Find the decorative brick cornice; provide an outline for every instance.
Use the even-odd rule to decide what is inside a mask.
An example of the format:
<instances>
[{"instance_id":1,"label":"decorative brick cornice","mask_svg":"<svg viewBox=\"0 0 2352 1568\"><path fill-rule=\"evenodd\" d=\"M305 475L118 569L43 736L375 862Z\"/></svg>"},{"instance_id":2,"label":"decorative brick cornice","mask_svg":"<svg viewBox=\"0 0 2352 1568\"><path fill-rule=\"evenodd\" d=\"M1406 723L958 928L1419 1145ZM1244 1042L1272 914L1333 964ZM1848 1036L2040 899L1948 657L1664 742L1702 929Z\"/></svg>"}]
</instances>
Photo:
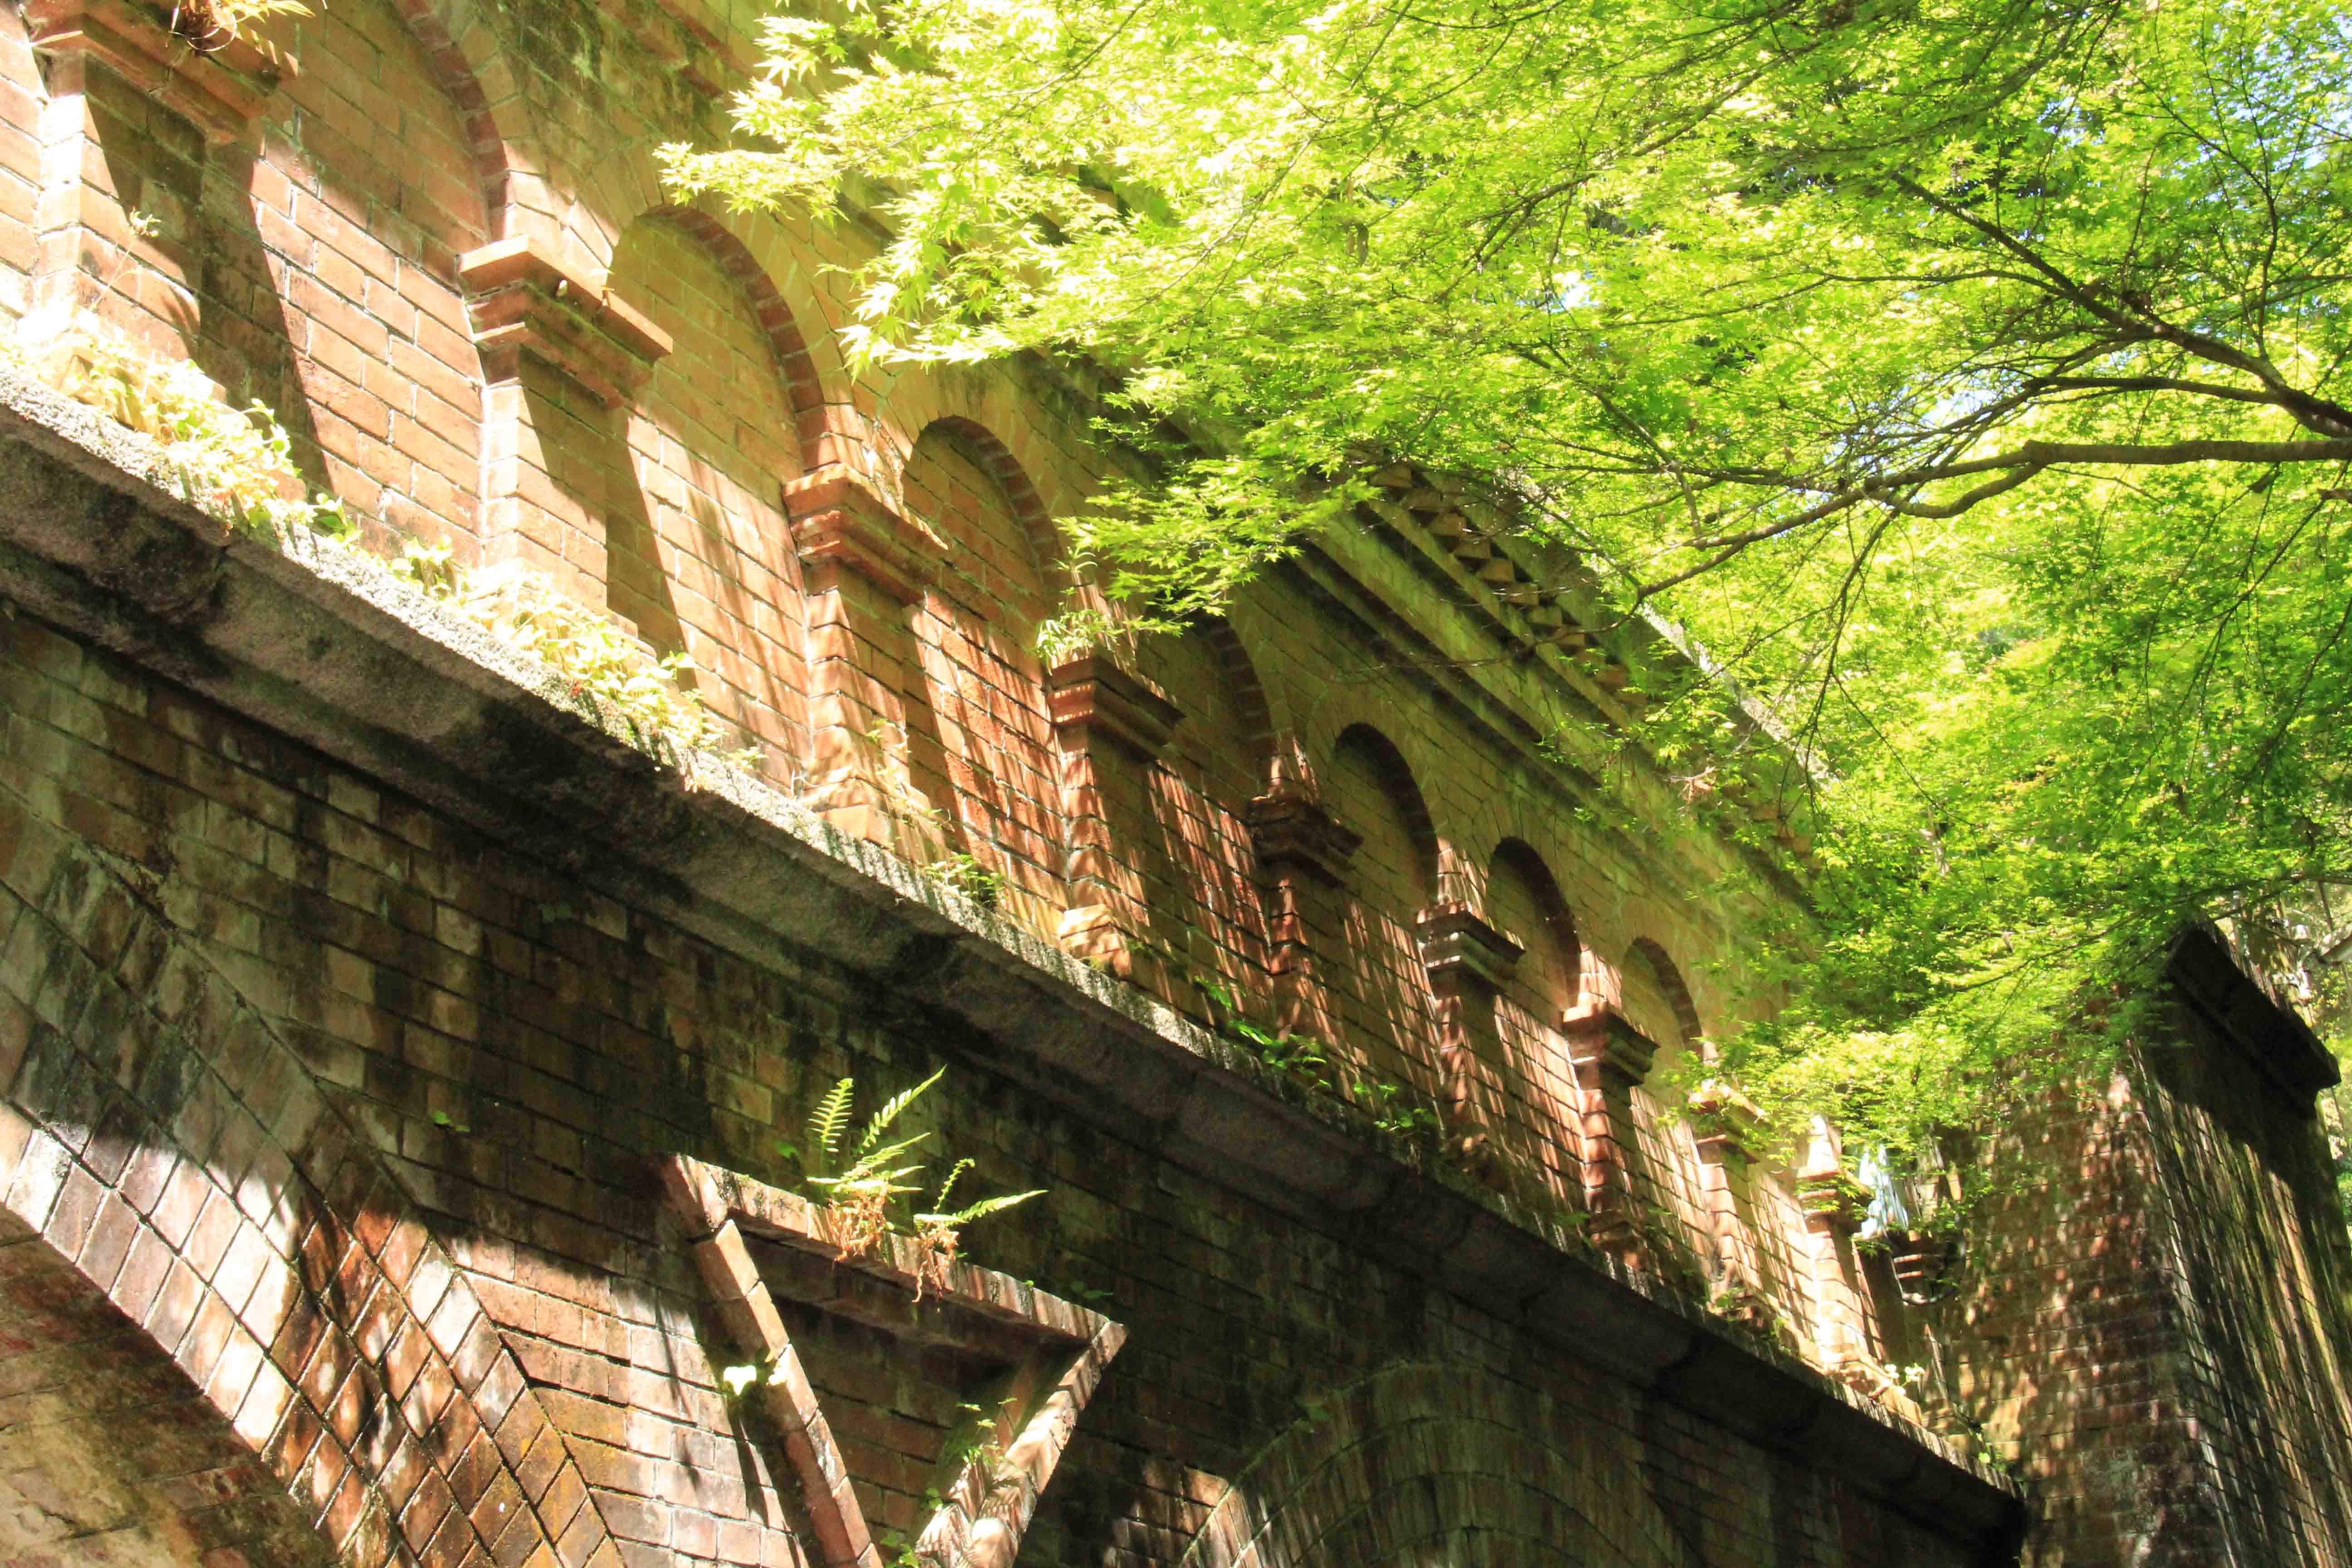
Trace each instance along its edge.
<instances>
[{"instance_id":1,"label":"decorative brick cornice","mask_svg":"<svg viewBox=\"0 0 2352 1568\"><path fill-rule=\"evenodd\" d=\"M211 143L236 142L262 113L281 79L299 72L294 57L262 41L228 33L215 24L205 37L173 26L173 13L139 0L35 0L26 9L32 47L55 57L79 55L100 61L132 85L191 121Z\"/></svg>"},{"instance_id":2,"label":"decorative brick cornice","mask_svg":"<svg viewBox=\"0 0 2352 1568\"><path fill-rule=\"evenodd\" d=\"M795 546L804 565L837 567L868 581L902 604L914 604L933 578L944 546L907 519L864 479L845 467L832 465L784 484L782 498L792 526Z\"/></svg>"},{"instance_id":3,"label":"decorative brick cornice","mask_svg":"<svg viewBox=\"0 0 2352 1568\"><path fill-rule=\"evenodd\" d=\"M1479 989L1492 994L1508 984L1525 948L1482 919L1463 903L1444 903L1422 910L1415 919L1420 958L1433 982Z\"/></svg>"},{"instance_id":4,"label":"decorative brick cornice","mask_svg":"<svg viewBox=\"0 0 2352 1568\"><path fill-rule=\"evenodd\" d=\"M1157 685L1118 667L1098 653L1057 663L1047 676L1049 711L1057 734L1067 750L1087 751L1097 735L1150 761L1162 755L1183 712Z\"/></svg>"},{"instance_id":5,"label":"decorative brick cornice","mask_svg":"<svg viewBox=\"0 0 2352 1568\"><path fill-rule=\"evenodd\" d=\"M565 262L534 237L501 240L468 252L459 259L459 273L467 291L476 342L492 380L513 379L515 355L529 354L562 370L607 408L625 403L673 347L668 335L630 305Z\"/></svg>"},{"instance_id":6,"label":"decorative brick cornice","mask_svg":"<svg viewBox=\"0 0 2352 1568\"><path fill-rule=\"evenodd\" d=\"M1361 841L1361 836L1343 826L1319 804L1293 784L1286 783L1250 802L1247 819L1256 857L1271 867L1297 868L1327 885L1339 886L1345 881L1350 858Z\"/></svg>"},{"instance_id":7,"label":"decorative brick cornice","mask_svg":"<svg viewBox=\"0 0 2352 1568\"><path fill-rule=\"evenodd\" d=\"M1647 1079L1659 1047L1639 1030L1617 1009L1609 1004L1587 1002L1564 1011L1558 1026L1569 1041L1572 1061L1590 1065L1600 1076L1603 1086L1612 1090L1629 1089Z\"/></svg>"}]
</instances>

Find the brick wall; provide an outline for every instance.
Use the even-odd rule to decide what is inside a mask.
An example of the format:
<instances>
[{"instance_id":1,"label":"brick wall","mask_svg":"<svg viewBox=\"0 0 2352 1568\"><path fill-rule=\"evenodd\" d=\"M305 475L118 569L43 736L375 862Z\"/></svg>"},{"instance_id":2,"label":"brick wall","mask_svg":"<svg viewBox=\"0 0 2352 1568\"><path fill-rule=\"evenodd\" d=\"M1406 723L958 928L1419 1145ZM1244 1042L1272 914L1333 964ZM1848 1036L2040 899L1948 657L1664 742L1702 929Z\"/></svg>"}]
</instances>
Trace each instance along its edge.
<instances>
[{"instance_id":1,"label":"brick wall","mask_svg":"<svg viewBox=\"0 0 2352 1568\"><path fill-rule=\"evenodd\" d=\"M646 149L720 133L715 91L740 79L747 7L355 2L278 29L301 68L220 95L222 62L184 50L102 58L42 0L43 60L0 16L0 209L32 212L29 241L0 220L0 313L41 326L79 304L280 412L306 469L345 500L380 551L410 537L449 542L464 562L520 563L696 665L695 689L758 744L761 774L849 835L919 861L964 855L1002 880L1004 912L1196 1024L1288 1026L1328 1048L1344 1120L1413 1105L1444 1119L1419 1152L1529 1224L1565 1236L1618 1144L1649 1233L1648 1288L1696 1299L1737 1263L1768 1336L1827 1365L1917 1330L1841 1239L1811 1229L1790 1173L1683 1125L1664 1077L1601 1089L1570 1061L1585 1024L1676 1059L1754 1007L1743 934L1796 893L1804 861L1793 830L1760 848L1684 826L1678 790L1612 736L1638 729L1642 673L1669 655L1632 630L1579 631L1570 564L1471 528L1456 497L1423 473L1187 635L1046 669L1034 635L1070 583L1052 520L1077 510L1114 459L1089 445L1083 374L1044 365L848 374L828 332L851 315L835 272L871 242L856 223L809 226L667 205ZM628 1456L580 1482L603 1490L614 1542L683 1542L670 1509L699 1510L711 1540L800 1540L760 1458L727 1459L703 1326L639 1187L646 1160L684 1148L761 1173L830 1073L857 1066L872 1094L919 1078L939 1043L887 1023L890 984L719 960L637 909L612 903L239 718L240 695L195 719L143 646L120 667L28 624L8 712L19 810L181 940L198 941L290 1052L325 1050L339 1117L470 1280L556 1426ZM963 1128L992 1182L1048 1181L1087 1222L1003 1224L1012 1267L1144 1300L1171 1326L1208 1310L1168 1293L1201 1270L1262 1300L1208 1331L1213 1353L1135 1343L1137 1425L1030 1549L1170 1557L1202 1512L1191 1467L1223 1476L1313 1392L1408 1353L1517 1364L1509 1331L1198 1182L1089 1149L1102 1128L1038 1120L977 1079L959 1089L992 1109ZM1622 1387L1603 1398L1676 1510L1741 1522L1676 1527L1717 1561L1751 1535L1787 1560L1867 1560L1881 1524L1828 1526L1832 1477L1779 1457L1710 1480ZM420 699L402 722L425 751L481 747ZM1328 1272L1267 1294L1283 1247L1324 1258ZM352 1504L385 1542L407 1505L389 1496ZM544 784L562 771L520 747L509 773ZM736 1479L701 1504L689 1479L732 1462ZM28 964L84 941L53 920ZM1104 1501L1149 1469L1149 1505ZM57 1105L19 1101L30 1127L52 1127ZM571 1525L530 1498L548 1543ZM320 1171L317 1203L356 1227ZM89 1044L53 1018L58 1051Z\"/></svg>"},{"instance_id":2,"label":"brick wall","mask_svg":"<svg viewBox=\"0 0 2352 1568\"><path fill-rule=\"evenodd\" d=\"M1504 1319L1247 1199L991 1073L982 1043L880 1020L866 987L824 963L779 954L759 966L21 616L0 651L0 1036L6 1205L31 1227L34 1268L86 1281L178 1363L173 1398L198 1399L268 1468L346 1562L794 1563L808 1549L773 1434L719 1385L733 1352L649 1172L656 1157L682 1150L757 1175L790 1172L777 1152L834 1076L856 1078L865 1104L946 1062L950 1076L913 1123L978 1163L975 1192L1046 1185L1051 1198L974 1237L992 1265L1118 1312L1129 1343L1090 1405L1024 1547L1034 1562L1176 1563L1221 1498L1315 1517L1320 1494L1227 1488L1271 1436L1310 1449L1331 1439L1329 1400L1403 1361L1434 1365L1381 1440L1414 1446L1415 1421L1495 1422L1498 1397L1542 1408L1548 1438L1525 1432L1432 1493L1413 1514L1427 1539L1475 1539L1496 1484L1522 1491L1510 1526L1538 1560L1646 1563L1963 1563L1970 1552L1849 1493L1834 1468L1790 1464L1588 1365L1536 1352ZM871 1520L907 1528L975 1369L793 1283L791 1259L772 1254L770 1278ZM1578 1511L1542 1504L1552 1474L1583 1478ZM71 1338L27 1333L34 1362L71 1353ZM1381 1526L1367 1540L1403 1552L1415 1538ZM1599 1487L1591 1455L1628 1480Z\"/></svg>"},{"instance_id":3,"label":"brick wall","mask_svg":"<svg viewBox=\"0 0 2352 1568\"><path fill-rule=\"evenodd\" d=\"M2192 934L2173 961L2173 998L2119 1046L2117 1068L2107 1080L2055 1090L1955 1167L1981 1211L1943 1299L1908 1316L1906 1355L1933 1361L1962 1409L2032 1484L2044 1518L2027 1557L2036 1563L2337 1563L2352 1553L2352 1475L2343 1453L2347 1338L2340 1308L2352 1268L2312 1089L2325 1067L2315 1040L2227 965L2219 944ZM2234 1011L2210 1007L2200 971L2230 974Z\"/></svg>"}]
</instances>

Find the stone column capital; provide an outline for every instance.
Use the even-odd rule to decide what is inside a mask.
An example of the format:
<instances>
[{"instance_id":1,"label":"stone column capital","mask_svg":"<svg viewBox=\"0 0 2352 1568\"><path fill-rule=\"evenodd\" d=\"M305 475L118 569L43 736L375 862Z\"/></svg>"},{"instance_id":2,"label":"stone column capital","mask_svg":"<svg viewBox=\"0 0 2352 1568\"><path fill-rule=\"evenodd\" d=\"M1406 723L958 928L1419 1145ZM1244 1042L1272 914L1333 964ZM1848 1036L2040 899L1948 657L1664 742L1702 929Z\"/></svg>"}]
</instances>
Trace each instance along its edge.
<instances>
[{"instance_id":1,"label":"stone column capital","mask_svg":"<svg viewBox=\"0 0 2352 1568\"><path fill-rule=\"evenodd\" d=\"M1361 836L1342 825L1320 804L1293 784L1286 782L1250 802L1246 818L1259 859L1278 869L1291 868L1331 887L1345 884L1351 857L1361 842Z\"/></svg>"},{"instance_id":2,"label":"stone column capital","mask_svg":"<svg viewBox=\"0 0 2352 1568\"><path fill-rule=\"evenodd\" d=\"M1753 1141L1761 1118L1755 1106L1735 1088L1722 1080L1709 1079L1694 1090L1687 1104L1696 1143L1701 1157L1715 1163L1744 1164L1753 1159Z\"/></svg>"},{"instance_id":3,"label":"stone column capital","mask_svg":"<svg viewBox=\"0 0 2352 1568\"><path fill-rule=\"evenodd\" d=\"M80 57L100 61L123 79L186 118L211 144L236 142L261 116L282 79L300 74L294 56L264 39L215 26L210 36L194 36L194 30L174 26L175 9L139 0L33 0L26 9L30 45L36 51L57 58Z\"/></svg>"},{"instance_id":4,"label":"stone column capital","mask_svg":"<svg viewBox=\"0 0 2352 1568\"><path fill-rule=\"evenodd\" d=\"M667 333L630 304L568 262L535 236L500 240L464 254L457 266L467 291L476 342L492 380L513 380L516 357L528 354L562 371L608 410L627 402L674 345Z\"/></svg>"},{"instance_id":5,"label":"stone column capital","mask_svg":"<svg viewBox=\"0 0 2352 1568\"><path fill-rule=\"evenodd\" d=\"M1587 1001L1563 1011L1557 1025L1569 1045L1571 1062L1599 1076L1598 1087L1627 1091L1647 1079L1659 1048L1656 1043L1635 1027L1617 1008L1607 1003Z\"/></svg>"},{"instance_id":6,"label":"stone column capital","mask_svg":"<svg viewBox=\"0 0 2352 1568\"><path fill-rule=\"evenodd\" d=\"M1057 736L1066 750L1088 752L1097 736L1150 762L1164 754L1183 711L1157 684L1123 668L1098 652L1057 663L1047 674L1048 710Z\"/></svg>"},{"instance_id":7,"label":"stone column capital","mask_svg":"<svg viewBox=\"0 0 2352 1568\"><path fill-rule=\"evenodd\" d=\"M1795 1184L1799 1204L1806 1215L1809 1227L1818 1234L1850 1238L1859 1228L1869 1205L1870 1192L1845 1171L1840 1140L1826 1118L1815 1117L1808 1155L1796 1173Z\"/></svg>"},{"instance_id":8,"label":"stone column capital","mask_svg":"<svg viewBox=\"0 0 2352 1568\"><path fill-rule=\"evenodd\" d=\"M799 554L805 566L838 568L866 580L901 604L915 604L934 577L943 547L919 527L908 520L866 480L846 467L835 464L821 468L782 486L782 497Z\"/></svg>"},{"instance_id":9,"label":"stone column capital","mask_svg":"<svg viewBox=\"0 0 2352 1568\"><path fill-rule=\"evenodd\" d=\"M1427 907L1416 915L1415 928L1421 959L1433 984L1446 984L1461 990L1476 990L1491 995L1508 984L1525 948L1461 902L1446 902Z\"/></svg>"}]
</instances>

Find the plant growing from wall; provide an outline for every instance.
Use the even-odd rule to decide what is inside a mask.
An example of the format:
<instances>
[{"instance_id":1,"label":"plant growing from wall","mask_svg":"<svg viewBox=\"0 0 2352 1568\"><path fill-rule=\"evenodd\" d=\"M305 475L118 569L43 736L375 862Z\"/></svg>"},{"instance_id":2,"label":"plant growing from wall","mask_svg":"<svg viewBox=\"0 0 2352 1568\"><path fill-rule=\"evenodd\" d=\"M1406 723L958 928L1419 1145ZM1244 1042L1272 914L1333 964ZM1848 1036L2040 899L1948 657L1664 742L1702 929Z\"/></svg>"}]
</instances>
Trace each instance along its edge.
<instances>
[{"instance_id":1,"label":"plant growing from wall","mask_svg":"<svg viewBox=\"0 0 2352 1568\"><path fill-rule=\"evenodd\" d=\"M227 406L212 380L190 362L159 359L85 311L61 327L12 345L8 355L63 395L157 442L172 463L184 499L226 521L236 531L283 546L300 530L333 536L348 532L351 525L337 499L312 496L290 458L291 438L270 409L257 400L241 411Z\"/></svg>"},{"instance_id":2,"label":"plant growing from wall","mask_svg":"<svg viewBox=\"0 0 2352 1568\"><path fill-rule=\"evenodd\" d=\"M1040 621L1033 643L1041 662L1048 668L1097 652L1115 649L1132 655L1140 631L1155 628L1139 625L1134 618L1123 619L1097 609L1081 607Z\"/></svg>"},{"instance_id":3,"label":"plant growing from wall","mask_svg":"<svg viewBox=\"0 0 2352 1568\"><path fill-rule=\"evenodd\" d=\"M845 1077L833 1085L806 1122L806 1150L785 1145L779 1152L799 1159L813 1198L824 1207L827 1238L849 1258L868 1255L894 1232L911 1236L917 1251L917 1292L944 1286L947 1270L960 1250L961 1232L969 1224L1044 1195L1043 1188L985 1198L950 1210L950 1196L974 1162L961 1158L951 1163L927 1211L908 1213L908 1200L923 1189L916 1180L925 1162L908 1157L931 1137L928 1132L893 1140L890 1135L899 1118L942 1079L942 1069L889 1100L850 1138L854 1081Z\"/></svg>"},{"instance_id":4,"label":"plant growing from wall","mask_svg":"<svg viewBox=\"0 0 2352 1568\"><path fill-rule=\"evenodd\" d=\"M306 18L315 14L300 0L181 0L172 7L168 23L171 32L199 54L214 54L241 37L274 58L277 49L255 35L255 29L262 23L283 17Z\"/></svg>"},{"instance_id":5,"label":"plant growing from wall","mask_svg":"<svg viewBox=\"0 0 2352 1568\"><path fill-rule=\"evenodd\" d=\"M950 853L919 864L918 868L928 880L952 889L981 909L993 910L998 907L1005 889L1004 878L985 867L978 858L968 853Z\"/></svg>"},{"instance_id":6,"label":"plant growing from wall","mask_svg":"<svg viewBox=\"0 0 2352 1568\"><path fill-rule=\"evenodd\" d=\"M282 549L311 534L352 539L352 523L337 498L312 496L291 459L291 437L270 409L257 400L241 412L226 405L216 385L194 363L155 356L86 311L62 326L5 344L4 356L59 393L157 442L172 463L184 498L245 534ZM734 730L709 713L684 679L694 667L686 654L658 657L609 618L565 598L547 579L516 566L469 569L457 563L447 546L408 542L388 563L390 572L562 676L575 699L598 704L619 717L640 744L663 752L684 769L696 751L715 752L740 765L757 766L758 749L739 747Z\"/></svg>"},{"instance_id":7,"label":"plant growing from wall","mask_svg":"<svg viewBox=\"0 0 2352 1568\"><path fill-rule=\"evenodd\" d=\"M612 620L569 599L544 577L510 563L469 569L456 563L448 546L409 541L392 563L393 573L516 648L538 659L568 681L573 699L600 705L620 719L641 745L666 752L682 766L694 752L714 752L745 766L757 765L758 749L738 747L735 730L711 713L685 680L695 666L683 651L659 657Z\"/></svg>"}]
</instances>

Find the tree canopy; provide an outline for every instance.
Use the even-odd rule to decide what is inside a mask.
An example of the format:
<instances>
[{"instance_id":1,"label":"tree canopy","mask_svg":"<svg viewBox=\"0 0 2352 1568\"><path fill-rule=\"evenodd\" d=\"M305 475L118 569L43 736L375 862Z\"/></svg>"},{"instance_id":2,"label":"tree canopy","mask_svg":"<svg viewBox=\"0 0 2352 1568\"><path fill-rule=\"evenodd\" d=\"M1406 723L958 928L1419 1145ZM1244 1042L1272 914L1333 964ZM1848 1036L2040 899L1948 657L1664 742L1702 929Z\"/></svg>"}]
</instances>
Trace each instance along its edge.
<instances>
[{"instance_id":1,"label":"tree canopy","mask_svg":"<svg viewBox=\"0 0 2352 1568\"><path fill-rule=\"evenodd\" d=\"M1512 497L1524 526L1578 551L1621 602L1669 614L1794 723L1824 822L1815 915L1780 1022L1727 1045L1754 1093L1873 1121L1891 1139L1969 1114L2065 1032L2189 917L2227 916L2266 941L2278 976L2311 984L2352 930L2352 565L2347 239L2352 237L2352 16L2321 0L853 0L825 16L769 23L770 73L736 103L740 146L667 153L673 184L743 204L875 210L895 237L865 270L852 352L877 358L970 360L1028 350L1080 354L1115 370L1131 434L1162 437L1154 474L1072 525L1124 590L1179 614L1205 608L1360 500L1366 462L1408 459ZM1691 768L1728 731L1719 693L1696 686L1653 721L1645 746Z\"/></svg>"}]
</instances>

